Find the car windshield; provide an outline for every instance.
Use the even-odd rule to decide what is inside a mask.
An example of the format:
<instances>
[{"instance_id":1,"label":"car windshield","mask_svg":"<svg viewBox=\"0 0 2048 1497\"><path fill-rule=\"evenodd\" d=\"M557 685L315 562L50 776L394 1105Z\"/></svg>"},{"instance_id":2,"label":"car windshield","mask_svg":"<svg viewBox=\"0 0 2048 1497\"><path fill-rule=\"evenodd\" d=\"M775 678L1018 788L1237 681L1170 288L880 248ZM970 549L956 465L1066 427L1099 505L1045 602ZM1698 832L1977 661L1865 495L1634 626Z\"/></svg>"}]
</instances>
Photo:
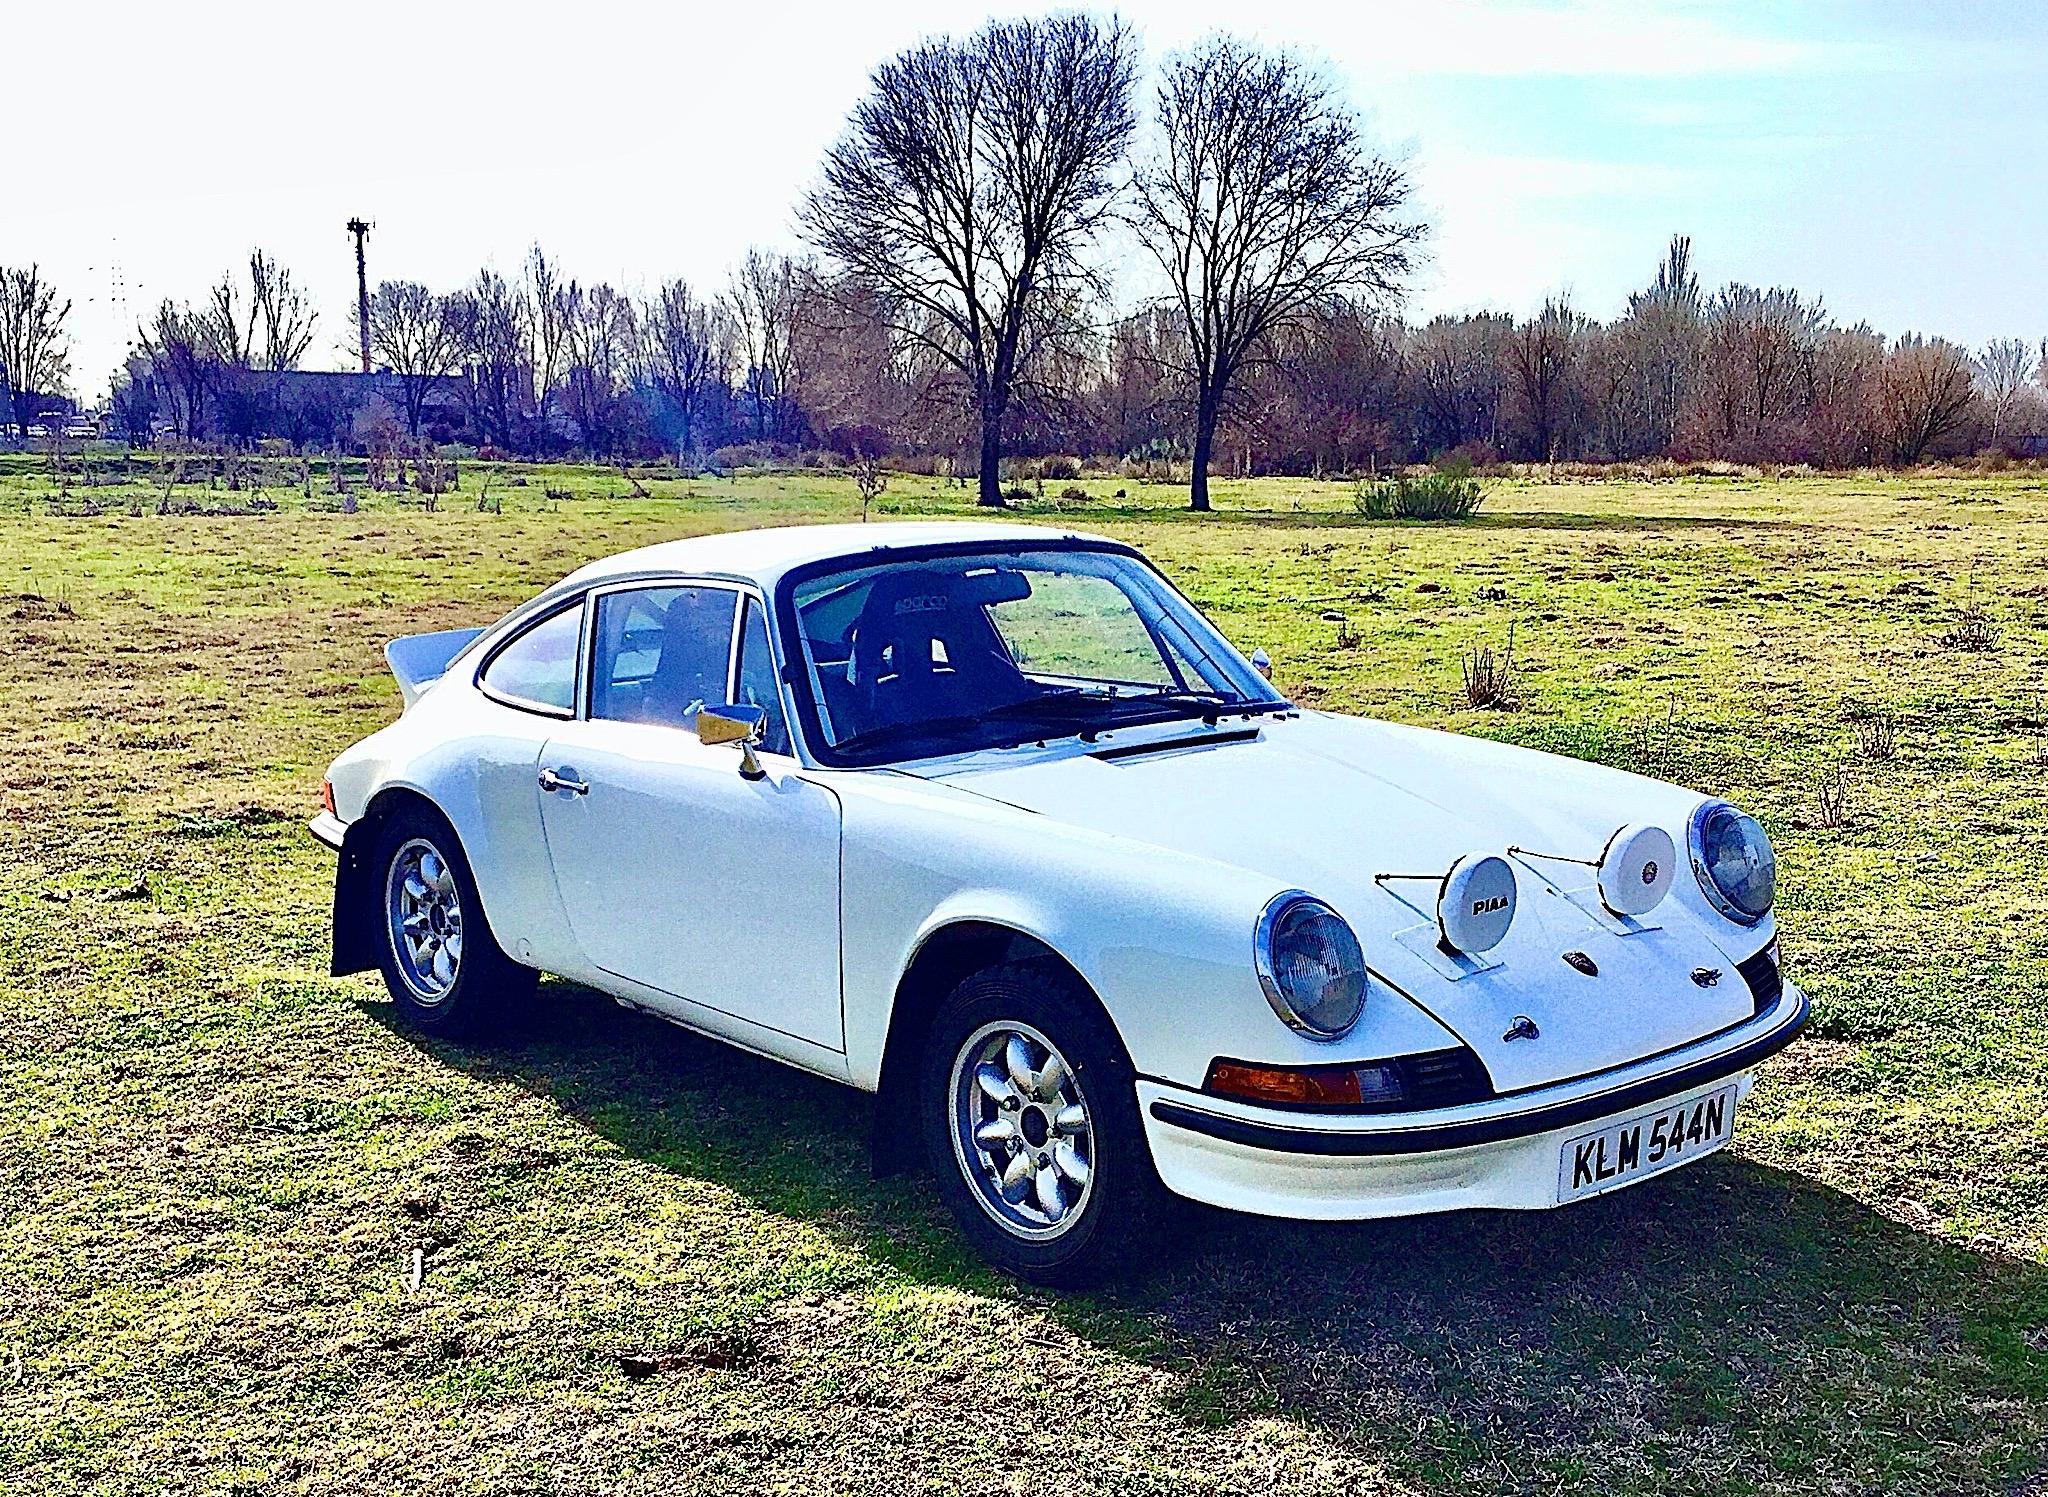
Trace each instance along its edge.
<instances>
[{"instance_id":1,"label":"car windshield","mask_svg":"<svg viewBox=\"0 0 2048 1497\"><path fill-rule=\"evenodd\" d=\"M807 576L791 592L802 668L807 732L827 763L856 767L1078 735L1147 722L1272 711L1289 705L1195 610L1139 558L1121 551L1031 547L962 554L907 555L884 563Z\"/></svg>"}]
</instances>

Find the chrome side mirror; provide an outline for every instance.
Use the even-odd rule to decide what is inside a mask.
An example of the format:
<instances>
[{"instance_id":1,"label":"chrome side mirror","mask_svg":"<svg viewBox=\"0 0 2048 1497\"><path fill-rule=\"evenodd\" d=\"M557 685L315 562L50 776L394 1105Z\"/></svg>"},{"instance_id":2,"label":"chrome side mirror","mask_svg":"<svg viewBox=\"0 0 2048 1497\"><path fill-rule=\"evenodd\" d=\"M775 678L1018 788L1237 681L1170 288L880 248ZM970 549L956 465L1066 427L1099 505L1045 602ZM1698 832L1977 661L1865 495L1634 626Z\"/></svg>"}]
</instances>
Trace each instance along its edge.
<instances>
[{"instance_id":1,"label":"chrome side mirror","mask_svg":"<svg viewBox=\"0 0 2048 1497\"><path fill-rule=\"evenodd\" d=\"M738 743L742 754L740 772L748 780L764 779L766 774L753 750L764 738L767 713L764 707L742 704L728 704L717 707L704 707L696 714L695 725L700 742L706 745Z\"/></svg>"},{"instance_id":2,"label":"chrome side mirror","mask_svg":"<svg viewBox=\"0 0 2048 1497\"><path fill-rule=\"evenodd\" d=\"M1254 650L1250 658L1250 662L1255 670L1263 677L1270 680L1272 673L1272 664L1271 657L1263 647Z\"/></svg>"}]
</instances>

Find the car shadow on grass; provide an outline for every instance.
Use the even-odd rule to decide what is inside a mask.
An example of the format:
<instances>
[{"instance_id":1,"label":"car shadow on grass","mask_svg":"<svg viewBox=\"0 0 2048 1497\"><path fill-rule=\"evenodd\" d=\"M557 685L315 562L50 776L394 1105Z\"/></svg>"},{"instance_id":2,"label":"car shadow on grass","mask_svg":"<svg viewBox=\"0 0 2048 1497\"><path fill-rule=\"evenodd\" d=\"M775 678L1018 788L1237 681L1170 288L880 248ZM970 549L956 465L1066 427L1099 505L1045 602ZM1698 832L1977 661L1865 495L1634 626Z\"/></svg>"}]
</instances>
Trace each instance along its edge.
<instances>
[{"instance_id":1,"label":"car shadow on grass","mask_svg":"<svg viewBox=\"0 0 2048 1497\"><path fill-rule=\"evenodd\" d=\"M913 1280L1037 1303L1093 1345L1169 1372L1167 1402L1185 1419L1218 1428L1266 1418L1313 1428L1357 1455L1362 1470L1505 1489L1652 1484L1675 1490L1769 1487L1824 1473L1864 1490L2006 1492L2043 1463L2038 1442L2048 1423L2048 1272L1920 1233L1800 1174L1725 1155L1614 1196L1553 1213L1466 1213L1369 1224L1288 1224L1191 1209L1138 1276L1090 1294L1049 1295L993 1276L966 1252L923 1176L874 1179L864 1144L872 1109L866 1096L618 1008L600 994L552 979L518 1042L471 1048L417 1039L379 1002L364 1010L461 1071L526 1089L634 1157L732 1189L764 1209L817 1224Z\"/></svg>"}]
</instances>

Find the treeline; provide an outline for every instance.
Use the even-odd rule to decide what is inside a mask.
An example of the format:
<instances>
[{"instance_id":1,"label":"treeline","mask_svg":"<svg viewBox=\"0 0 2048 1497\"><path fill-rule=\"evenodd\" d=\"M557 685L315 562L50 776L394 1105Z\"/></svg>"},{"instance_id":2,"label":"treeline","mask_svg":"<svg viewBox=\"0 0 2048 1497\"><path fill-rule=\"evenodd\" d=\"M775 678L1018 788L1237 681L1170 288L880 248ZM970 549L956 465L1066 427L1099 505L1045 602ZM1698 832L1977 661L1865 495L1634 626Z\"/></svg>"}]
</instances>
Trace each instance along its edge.
<instances>
[{"instance_id":1,"label":"treeline","mask_svg":"<svg viewBox=\"0 0 2048 1497\"><path fill-rule=\"evenodd\" d=\"M239 298L218 289L204 311L166 305L149 327L113 403L130 439L147 443L153 430L190 441L360 446L366 420L398 419L412 434L524 456L673 457L731 464L825 449L850 459L940 459L972 472L979 425L956 370L897 353L861 286L810 264L756 251L726 288L708 296L675 279L644 298L567 278L537 249L516 279L485 270L465 289L438 295L410 283L384 283L371 298L372 353L389 377L389 412L348 398L346 383L280 381L304 346L258 296L256 333L228 319ZM1844 466L1897 463L2038 443L2048 431L2047 351L2003 339L1973 354L1941 338L1885 337L1862 324L1844 326L1797 291L1732 284L1705 293L1678 238L1666 262L1620 317L1602 324L1558 300L1524 321L1490 311L1412 324L1343 298L1322 305L1258 347L1219 421L1214 466L1231 474L1348 472L1458 453L1475 461L1629 460L1652 456ZM1127 314L1035 369L1008 422L1006 451L1185 462L1195 397L1185 329L1163 309Z\"/></svg>"},{"instance_id":2,"label":"treeline","mask_svg":"<svg viewBox=\"0 0 2048 1497\"><path fill-rule=\"evenodd\" d=\"M983 502L1001 503L1004 457L1057 454L1184 466L1195 508L1207 507L1207 473L1339 473L1429 459L1630 460L1652 456L1843 465L1906 463L1991 449L2034 454L2048 432L2048 346L2000 339L1974 352L1946 340L1843 324L1818 299L1787 288L1702 284L1684 237L1608 322L1558 298L1527 319L1486 312L1415 323L1397 315L1424 230L1404 170L1370 150L1355 117L1307 66L1224 36L1163 62L1140 149L1137 37L1121 23L1070 15L1003 23L921 43L879 66L798 210L805 253L754 252L715 290L672 279L647 292L578 279L536 247L515 274L486 268L460 288L385 280L370 298L363 335L378 372L365 376L301 372L316 317L289 274L260 252L196 303L165 301L145 325L111 400L115 424L134 441L367 447L395 440L457 442L516 456L650 457L724 465L824 451L974 474ZM1 278L0 366L30 391L63 374L62 306L32 271ZM1149 295L1114 309L1099 267L1116 258L1147 269ZM9 353L9 326L25 322L41 333Z\"/></svg>"}]
</instances>

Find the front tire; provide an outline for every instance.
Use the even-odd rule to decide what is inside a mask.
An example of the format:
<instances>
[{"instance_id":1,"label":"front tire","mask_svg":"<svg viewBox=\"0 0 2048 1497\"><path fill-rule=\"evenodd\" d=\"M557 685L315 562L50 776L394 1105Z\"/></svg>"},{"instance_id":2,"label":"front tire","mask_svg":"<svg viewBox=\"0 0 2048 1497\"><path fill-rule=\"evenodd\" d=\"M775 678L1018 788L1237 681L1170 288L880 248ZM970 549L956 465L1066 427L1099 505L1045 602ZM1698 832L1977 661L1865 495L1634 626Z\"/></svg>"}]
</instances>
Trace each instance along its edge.
<instances>
[{"instance_id":1,"label":"front tire","mask_svg":"<svg viewBox=\"0 0 2048 1497\"><path fill-rule=\"evenodd\" d=\"M1096 1000L1072 976L1051 962L1027 962L988 968L967 978L940 1006L927 1042L918 1103L931 1168L963 1233L990 1264L1030 1282L1073 1288L1144 1265L1137 1245L1164 1202L1137 1110L1133 1072L1120 1042Z\"/></svg>"},{"instance_id":2,"label":"front tire","mask_svg":"<svg viewBox=\"0 0 2048 1497\"><path fill-rule=\"evenodd\" d=\"M498 1030L531 999L539 974L512 961L498 945L485 917L474 878L453 828L437 813L409 806L387 817L375 847L370 892L377 901L376 920L380 972L398 1010L412 1027L429 1034L470 1037Z\"/></svg>"}]
</instances>

